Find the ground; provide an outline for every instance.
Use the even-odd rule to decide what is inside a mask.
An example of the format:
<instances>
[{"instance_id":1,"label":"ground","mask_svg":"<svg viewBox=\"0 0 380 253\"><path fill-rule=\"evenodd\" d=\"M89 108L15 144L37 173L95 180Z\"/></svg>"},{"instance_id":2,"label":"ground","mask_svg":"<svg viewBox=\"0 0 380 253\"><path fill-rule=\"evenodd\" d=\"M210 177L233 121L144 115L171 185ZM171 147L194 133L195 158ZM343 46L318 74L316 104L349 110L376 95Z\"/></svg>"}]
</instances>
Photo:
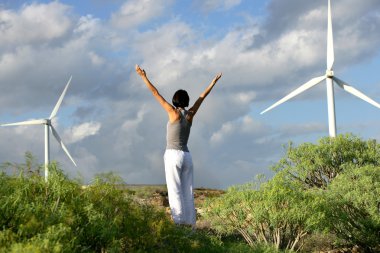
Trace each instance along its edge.
<instances>
[{"instance_id":1,"label":"ground","mask_svg":"<svg viewBox=\"0 0 380 253\"><path fill-rule=\"evenodd\" d=\"M168 195L166 185L127 185L126 187L133 195L136 201L143 203L150 204L155 206L160 209L164 209L166 213L170 216L170 212L168 199ZM225 192L222 190L203 188L195 188L194 193L195 206L197 211L197 228L203 228L208 225L206 221L202 219L203 209L202 211L202 206L206 198L218 197Z\"/></svg>"}]
</instances>

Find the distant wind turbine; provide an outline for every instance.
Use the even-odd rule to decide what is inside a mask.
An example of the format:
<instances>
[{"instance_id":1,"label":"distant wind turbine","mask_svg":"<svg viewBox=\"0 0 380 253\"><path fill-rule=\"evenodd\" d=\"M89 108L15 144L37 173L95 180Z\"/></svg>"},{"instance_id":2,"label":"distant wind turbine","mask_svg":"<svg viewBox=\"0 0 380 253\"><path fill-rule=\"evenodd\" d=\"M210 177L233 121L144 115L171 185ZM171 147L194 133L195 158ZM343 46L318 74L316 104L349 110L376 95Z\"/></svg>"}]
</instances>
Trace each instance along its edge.
<instances>
[{"instance_id":1,"label":"distant wind turbine","mask_svg":"<svg viewBox=\"0 0 380 253\"><path fill-rule=\"evenodd\" d=\"M339 79L334 76L333 68L334 58L333 35L332 26L331 9L331 5L330 0L328 0L328 20L327 43L327 67L326 74L322 76L316 77L307 82L268 108L261 112L262 114L270 110L303 92L318 84L324 80L326 80L327 90L328 114L329 129L329 133L330 137L336 137L336 123L335 110L334 93L333 80L341 88L347 92L375 106L376 107L380 108L380 104L376 102L353 87L349 85L345 82Z\"/></svg>"},{"instance_id":2,"label":"distant wind turbine","mask_svg":"<svg viewBox=\"0 0 380 253\"><path fill-rule=\"evenodd\" d=\"M14 123L5 124L1 124L0 126L10 126L33 125L45 125L45 181L47 181L48 177L48 168L50 155L49 136L49 128L50 128L54 136L64 151L73 163L76 167L77 166L74 160L65 146L57 132L53 126L51 121L56 115L62 102L66 92L70 84L72 77L73 76L71 76L64 89L61 95L50 116L48 119L43 119L31 120Z\"/></svg>"}]
</instances>

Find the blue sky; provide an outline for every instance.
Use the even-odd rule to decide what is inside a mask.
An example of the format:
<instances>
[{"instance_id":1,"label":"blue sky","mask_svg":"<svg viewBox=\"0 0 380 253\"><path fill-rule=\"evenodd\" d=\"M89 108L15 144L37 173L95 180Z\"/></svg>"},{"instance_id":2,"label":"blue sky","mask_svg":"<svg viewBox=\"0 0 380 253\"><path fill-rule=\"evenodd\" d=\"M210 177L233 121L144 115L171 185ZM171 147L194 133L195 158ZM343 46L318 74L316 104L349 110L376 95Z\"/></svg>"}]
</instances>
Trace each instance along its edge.
<instances>
[{"instance_id":1,"label":"blue sky","mask_svg":"<svg viewBox=\"0 0 380 253\"><path fill-rule=\"evenodd\" d=\"M195 162L195 186L222 188L250 181L258 174L272 175L269 169L284 153L283 145L291 141L298 143L313 142L328 134L326 89L324 82L261 116L260 112L311 78L325 74L326 55L327 0L310 1L298 0L140 0L36 1L17 1L2 0L0 6L0 122L4 123L48 117L71 74L73 79L54 124L78 165L74 167L53 139L51 139L51 157L59 162L71 177L81 176L86 183L97 173L113 171L122 176L127 183L138 184L164 183L163 156L165 141L166 116L133 70L136 63L146 69L148 76L167 100L179 88L187 89L193 102L217 73L223 72L223 76L200 110L194 123L189 144ZM335 75L380 103L380 2L376 0L332 0L335 55L334 71ZM380 110L335 87L335 98L338 133L353 133L364 138L380 139ZM0 128L0 161L22 162L25 151L30 151L43 163L43 128L39 126Z\"/></svg>"}]
</instances>

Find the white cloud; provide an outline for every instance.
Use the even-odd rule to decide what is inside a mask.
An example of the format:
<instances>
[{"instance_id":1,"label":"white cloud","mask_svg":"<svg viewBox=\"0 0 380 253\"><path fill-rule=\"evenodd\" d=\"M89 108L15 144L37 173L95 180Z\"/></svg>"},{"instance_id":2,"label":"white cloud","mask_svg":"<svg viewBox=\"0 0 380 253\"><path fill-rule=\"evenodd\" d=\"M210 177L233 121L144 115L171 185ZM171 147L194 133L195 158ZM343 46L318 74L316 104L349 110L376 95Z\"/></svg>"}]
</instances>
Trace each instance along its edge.
<instances>
[{"instance_id":1,"label":"white cloud","mask_svg":"<svg viewBox=\"0 0 380 253\"><path fill-rule=\"evenodd\" d=\"M82 140L90 136L97 135L101 127L101 123L99 122L86 122L75 126L72 126L69 130L65 130L64 135L65 136L64 141L70 144L81 141Z\"/></svg>"},{"instance_id":2,"label":"white cloud","mask_svg":"<svg viewBox=\"0 0 380 253\"><path fill-rule=\"evenodd\" d=\"M133 43L133 48L144 61L141 63L142 67L146 67L150 77L153 77L156 82L161 85L169 85L174 83L183 78L184 74L189 68L188 62L191 61L192 49L186 46L194 40L194 32L189 25L180 21L173 21L163 25L157 29L137 34Z\"/></svg>"},{"instance_id":3,"label":"white cloud","mask_svg":"<svg viewBox=\"0 0 380 253\"><path fill-rule=\"evenodd\" d=\"M112 25L118 28L122 28L127 29L136 27L162 15L167 7L171 4L172 0L130 0L126 1L118 11L112 14L111 21Z\"/></svg>"},{"instance_id":4,"label":"white cloud","mask_svg":"<svg viewBox=\"0 0 380 253\"><path fill-rule=\"evenodd\" d=\"M88 38L95 36L101 32L100 27L101 27L99 19L95 18L91 15L88 15L80 17L73 31L75 34L79 34L80 36L84 36Z\"/></svg>"},{"instance_id":5,"label":"white cloud","mask_svg":"<svg viewBox=\"0 0 380 253\"><path fill-rule=\"evenodd\" d=\"M255 120L250 116L245 116L241 119L235 120L236 121L231 121L224 123L220 129L212 134L210 140L211 145L222 145L226 143L231 140L231 138L239 139L243 136L251 138L255 138L260 135L266 133L266 126L259 122Z\"/></svg>"},{"instance_id":6,"label":"white cloud","mask_svg":"<svg viewBox=\"0 0 380 253\"><path fill-rule=\"evenodd\" d=\"M212 144L217 144L221 143L224 139L225 138L229 136L227 135L231 135L235 128L233 122L226 122L228 123L224 123L221 128L217 132L212 135L210 140Z\"/></svg>"},{"instance_id":7,"label":"white cloud","mask_svg":"<svg viewBox=\"0 0 380 253\"><path fill-rule=\"evenodd\" d=\"M29 5L25 5L17 12L9 10L4 10L0 9L0 37L2 38L0 41L0 46L6 46L11 47L16 44L37 43L43 43L47 41L62 37L67 33L72 23L70 19L67 15L69 7L58 2L53 2L46 4L40 4L34 3Z\"/></svg>"},{"instance_id":8,"label":"white cloud","mask_svg":"<svg viewBox=\"0 0 380 253\"><path fill-rule=\"evenodd\" d=\"M252 91L247 91L249 92L240 92L236 94L235 99L238 103L239 102L246 104L251 104L254 99L255 99L257 95L256 92Z\"/></svg>"},{"instance_id":9,"label":"white cloud","mask_svg":"<svg viewBox=\"0 0 380 253\"><path fill-rule=\"evenodd\" d=\"M100 56L94 52L92 51L91 50L88 54L89 58L90 57L92 64L97 65L102 65L105 61L105 59L104 59Z\"/></svg>"}]
</instances>

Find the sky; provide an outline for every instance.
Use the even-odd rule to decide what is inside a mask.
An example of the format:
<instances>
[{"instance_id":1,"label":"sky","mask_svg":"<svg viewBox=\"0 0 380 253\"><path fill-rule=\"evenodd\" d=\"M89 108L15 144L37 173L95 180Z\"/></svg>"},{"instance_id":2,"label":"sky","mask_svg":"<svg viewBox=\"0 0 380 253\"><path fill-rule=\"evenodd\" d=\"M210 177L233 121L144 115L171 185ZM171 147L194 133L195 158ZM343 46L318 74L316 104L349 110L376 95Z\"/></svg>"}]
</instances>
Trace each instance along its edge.
<instances>
[{"instance_id":1,"label":"sky","mask_svg":"<svg viewBox=\"0 0 380 253\"><path fill-rule=\"evenodd\" d=\"M327 0L306 1L302 0L69 0L54 1L38 0L32 1L0 0L0 124L49 117L64 87L72 74L72 81L53 124L62 138L78 166L74 166L51 135L51 159L56 160L70 177L80 178L87 184L98 173L115 172L128 184L165 184L163 157L165 149L167 115L150 93L134 69L136 63L146 70L148 77L169 102L176 89L184 89L189 92L191 105L220 71L223 75L196 115L191 132L189 147L193 157L195 187L225 188L251 181L259 174L272 175L270 168L285 154L285 147L291 141L298 145L304 142L315 142L328 134L326 87L324 82L261 116L262 111L311 78L324 75L326 67ZM332 0L332 8L335 55L334 71L335 75L380 103L380 0ZM380 109L366 103L335 86L336 121L338 134L352 133L364 139L380 139ZM0 162L24 163L24 153L29 150L41 164L44 160L44 126L0 127Z\"/></svg>"}]
</instances>

